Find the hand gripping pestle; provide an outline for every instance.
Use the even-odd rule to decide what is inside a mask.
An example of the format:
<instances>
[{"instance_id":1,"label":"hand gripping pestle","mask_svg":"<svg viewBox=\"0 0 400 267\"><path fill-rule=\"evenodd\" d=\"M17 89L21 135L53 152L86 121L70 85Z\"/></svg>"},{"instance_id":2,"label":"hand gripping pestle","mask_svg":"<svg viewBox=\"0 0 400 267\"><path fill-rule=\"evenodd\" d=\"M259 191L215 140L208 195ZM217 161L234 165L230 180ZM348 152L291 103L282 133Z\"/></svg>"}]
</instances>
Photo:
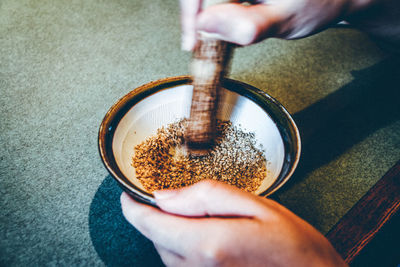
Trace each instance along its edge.
<instances>
[{"instance_id":1,"label":"hand gripping pestle","mask_svg":"<svg viewBox=\"0 0 400 267\"><path fill-rule=\"evenodd\" d=\"M198 32L198 41L193 53L191 64L191 72L193 79L193 93L189 120L185 135L186 144L190 154L197 156L201 156L207 154L214 144L216 133L216 117L220 95L220 89L223 78L226 75L232 53L232 44L218 39L212 34L202 32ZM229 2L230 1L204 0L202 5L203 9L212 5Z\"/></svg>"}]
</instances>

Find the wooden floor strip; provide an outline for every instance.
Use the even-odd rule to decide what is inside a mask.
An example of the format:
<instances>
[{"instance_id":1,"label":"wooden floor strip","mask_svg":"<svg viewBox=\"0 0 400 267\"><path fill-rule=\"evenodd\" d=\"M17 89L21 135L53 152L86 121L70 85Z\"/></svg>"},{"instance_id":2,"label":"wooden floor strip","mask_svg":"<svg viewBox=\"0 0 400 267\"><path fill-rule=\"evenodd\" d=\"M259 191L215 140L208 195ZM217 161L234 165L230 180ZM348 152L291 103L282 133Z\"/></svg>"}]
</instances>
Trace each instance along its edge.
<instances>
[{"instance_id":1,"label":"wooden floor strip","mask_svg":"<svg viewBox=\"0 0 400 267\"><path fill-rule=\"evenodd\" d=\"M373 238L376 234L390 218L400 210L400 160L357 202L328 233L327 237L331 242L347 263L351 263L352 261L360 252Z\"/></svg>"}]
</instances>

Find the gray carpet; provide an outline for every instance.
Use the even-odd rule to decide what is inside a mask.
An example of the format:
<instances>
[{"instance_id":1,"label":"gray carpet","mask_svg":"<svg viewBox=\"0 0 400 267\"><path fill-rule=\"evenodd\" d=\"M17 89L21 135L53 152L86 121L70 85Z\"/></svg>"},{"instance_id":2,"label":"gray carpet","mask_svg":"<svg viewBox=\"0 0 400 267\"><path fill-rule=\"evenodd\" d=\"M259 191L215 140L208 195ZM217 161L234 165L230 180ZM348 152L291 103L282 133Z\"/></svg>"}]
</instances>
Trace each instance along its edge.
<instances>
[{"instance_id":1,"label":"gray carpet","mask_svg":"<svg viewBox=\"0 0 400 267\"><path fill-rule=\"evenodd\" d=\"M32 266L111 265L158 266L160 262L150 243L125 222L121 216L118 197L120 191L101 163L97 148L97 131L103 117L112 104L135 87L153 80L188 73L189 54L180 50L178 0L131 1L69 0L0 0L0 183L0 266ZM392 58L387 58L364 34L352 29L331 29L312 37L296 41L268 40L254 46L236 49L230 77L263 89L282 103L294 116L302 132L304 152L298 170L289 183L276 193L276 198L325 234L342 216L400 157L400 125L398 68Z\"/></svg>"}]
</instances>

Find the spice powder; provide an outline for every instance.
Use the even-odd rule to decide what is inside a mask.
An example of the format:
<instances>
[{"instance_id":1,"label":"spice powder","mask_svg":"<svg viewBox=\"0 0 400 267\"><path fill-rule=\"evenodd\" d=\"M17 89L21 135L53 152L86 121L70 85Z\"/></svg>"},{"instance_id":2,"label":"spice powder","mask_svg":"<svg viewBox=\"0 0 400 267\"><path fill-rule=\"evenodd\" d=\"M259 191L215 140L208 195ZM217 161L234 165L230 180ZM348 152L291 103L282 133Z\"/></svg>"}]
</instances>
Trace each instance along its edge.
<instances>
[{"instance_id":1,"label":"spice powder","mask_svg":"<svg viewBox=\"0 0 400 267\"><path fill-rule=\"evenodd\" d=\"M184 144L184 134L188 123L187 118L158 129L156 134L148 138L134 148L135 153L132 159L132 165L135 169L137 178L146 190L150 192L163 189L175 189L193 184L201 180L210 179L221 181L236 186L249 192L254 192L258 189L266 175L266 159L261 149L256 147L255 133L246 133L238 127L232 125L231 121L223 121L217 120L217 135L213 149L207 155L199 157L190 155L186 150Z\"/></svg>"}]
</instances>

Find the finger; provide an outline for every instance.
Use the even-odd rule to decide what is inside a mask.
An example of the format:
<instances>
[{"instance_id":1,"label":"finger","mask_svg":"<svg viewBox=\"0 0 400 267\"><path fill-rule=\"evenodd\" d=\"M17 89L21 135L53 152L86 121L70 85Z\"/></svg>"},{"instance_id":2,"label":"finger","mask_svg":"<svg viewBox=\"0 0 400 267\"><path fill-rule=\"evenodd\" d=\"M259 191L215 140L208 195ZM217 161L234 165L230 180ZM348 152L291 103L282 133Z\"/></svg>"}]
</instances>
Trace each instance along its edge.
<instances>
[{"instance_id":1,"label":"finger","mask_svg":"<svg viewBox=\"0 0 400 267\"><path fill-rule=\"evenodd\" d=\"M248 217L265 216L268 212L265 200L252 194L221 182L217 182L212 180L206 180L178 190L163 190L154 192L157 205L163 210L170 213L186 216L218 216L241 217Z\"/></svg>"},{"instance_id":2,"label":"finger","mask_svg":"<svg viewBox=\"0 0 400 267\"><path fill-rule=\"evenodd\" d=\"M154 207L145 204L139 203L134 200L125 193L121 194L121 203L122 211L127 221L133 225L140 232L154 243L166 248L180 255L186 255L192 252L192 248L200 241L201 236L195 234L202 230L202 222L194 222L190 218L186 218L168 214Z\"/></svg>"},{"instance_id":3,"label":"finger","mask_svg":"<svg viewBox=\"0 0 400 267\"><path fill-rule=\"evenodd\" d=\"M219 38L223 40L241 45L248 45L269 37L275 36L278 33L276 28L281 17L276 7L272 5L260 4L246 6L234 3L232 4L223 4L210 7L199 14L196 23L197 30L215 34Z\"/></svg>"},{"instance_id":4,"label":"finger","mask_svg":"<svg viewBox=\"0 0 400 267\"><path fill-rule=\"evenodd\" d=\"M181 15L182 37L182 49L190 51L194 48L196 41L196 21L197 15L200 11L202 2L202 0L180 0Z\"/></svg>"},{"instance_id":5,"label":"finger","mask_svg":"<svg viewBox=\"0 0 400 267\"><path fill-rule=\"evenodd\" d=\"M161 258L163 262L166 266L185 266L185 261L183 257L157 244L154 244L155 247Z\"/></svg>"}]
</instances>

